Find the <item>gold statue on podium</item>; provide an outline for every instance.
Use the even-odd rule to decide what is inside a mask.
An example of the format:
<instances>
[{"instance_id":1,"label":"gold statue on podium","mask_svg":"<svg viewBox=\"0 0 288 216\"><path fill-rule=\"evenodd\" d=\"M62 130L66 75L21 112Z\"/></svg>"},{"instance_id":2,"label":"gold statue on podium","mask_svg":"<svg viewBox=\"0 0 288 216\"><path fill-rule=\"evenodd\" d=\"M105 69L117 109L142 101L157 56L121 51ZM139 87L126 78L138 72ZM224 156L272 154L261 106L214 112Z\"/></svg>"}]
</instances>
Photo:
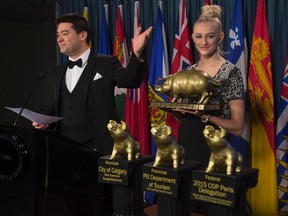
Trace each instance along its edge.
<instances>
[{"instance_id":1,"label":"gold statue on podium","mask_svg":"<svg viewBox=\"0 0 288 216\"><path fill-rule=\"evenodd\" d=\"M130 161L134 159L135 159L139 158L140 154L140 146L139 142L134 139L130 134L126 124L123 120L121 123L117 123L116 121L112 120L111 119L107 125L108 130L113 140L114 140L114 144L112 153L110 159L126 159Z\"/></svg>"},{"instance_id":2,"label":"gold statue on podium","mask_svg":"<svg viewBox=\"0 0 288 216\"><path fill-rule=\"evenodd\" d=\"M239 173L243 170L243 158L240 152L236 151L225 138L227 134L227 133L224 129L220 127L220 129L214 129L214 127L210 125L206 125L205 129L203 131L204 136L209 147L211 151L211 153L208 165L206 169L206 172L211 172L215 170L224 171L228 175L230 175L234 173L234 172Z\"/></svg>"},{"instance_id":3,"label":"gold statue on podium","mask_svg":"<svg viewBox=\"0 0 288 216\"><path fill-rule=\"evenodd\" d=\"M162 166L166 166L176 168L178 167L178 165L184 164L184 160L185 152L183 147L179 145L175 139L172 135L172 128L166 125L164 126L160 126L157 124L152 124L151 127L151 133L154 140L156 144L157 148L155 160L153 166L158 167Z\"/></svg>"}]
</instances>

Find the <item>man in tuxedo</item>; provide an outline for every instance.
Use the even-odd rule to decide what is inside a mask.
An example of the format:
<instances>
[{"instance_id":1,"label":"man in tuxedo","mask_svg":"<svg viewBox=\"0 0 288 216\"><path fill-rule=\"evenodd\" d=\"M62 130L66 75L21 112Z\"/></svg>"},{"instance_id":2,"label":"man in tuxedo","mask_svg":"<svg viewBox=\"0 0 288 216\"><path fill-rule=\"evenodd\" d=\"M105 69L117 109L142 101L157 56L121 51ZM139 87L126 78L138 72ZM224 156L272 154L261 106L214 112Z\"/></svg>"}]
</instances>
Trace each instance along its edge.
<instances>
[{"instance_id":1,"label":"man in tuxedo","mask_svg":"<svg viewBox=\"0 0 288 216\"><path fill-rule=\"evenodd\" d=\"M89 44L91 36L90 28L85 18L77 14L67 14L57 19L57 40L59 47L61 53L68 56L70 60L54 69L51 92L49 102L49 108L47 114L55 116L60 116L64 118L56 124L55 130L65 136L76 141L82 145L90 147L96 150L103 155L111 154L113 145L113 141L107 130L107 124L110 119L118 121L120 120L117 112L116 103L114 99L114 87L125 88L138 88L143 80L144 66L145 63L142 58L142 52L147 41L152 31L152 26L142 33L140 26L136 31L136 35L133 40L133 52L129 63L126 68L123 68L118 60L116 56L100 55L89 48ZM43 129L48 127L48 124L40 125L33 121L32 125L36 128Z\"/></svg>"}]
</instances>

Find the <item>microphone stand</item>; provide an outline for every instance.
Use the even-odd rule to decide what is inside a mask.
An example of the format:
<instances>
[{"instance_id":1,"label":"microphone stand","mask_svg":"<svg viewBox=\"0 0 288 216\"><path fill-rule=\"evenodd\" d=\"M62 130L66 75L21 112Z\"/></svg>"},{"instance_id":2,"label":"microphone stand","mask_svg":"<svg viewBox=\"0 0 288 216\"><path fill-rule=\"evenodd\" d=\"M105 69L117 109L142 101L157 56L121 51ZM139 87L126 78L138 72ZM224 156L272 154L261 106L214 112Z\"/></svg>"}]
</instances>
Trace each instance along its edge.
<instances>
[{"instance_id":1,"label":"microphone stand","mask_svg":"<svg viewBox=\"0 0 288 216\"><path fill-rule=\"evenodd\" d=\"M24 102L20 111L17 116L17 118L16 118L14 123L13 126L16 126L19 118L20 118L21 115L26 105L35 89L39 81L45 77L45 74L40 74L40 75L36 81L28 96L26 98L25 102Z\"/></svg>"}]
</instances>

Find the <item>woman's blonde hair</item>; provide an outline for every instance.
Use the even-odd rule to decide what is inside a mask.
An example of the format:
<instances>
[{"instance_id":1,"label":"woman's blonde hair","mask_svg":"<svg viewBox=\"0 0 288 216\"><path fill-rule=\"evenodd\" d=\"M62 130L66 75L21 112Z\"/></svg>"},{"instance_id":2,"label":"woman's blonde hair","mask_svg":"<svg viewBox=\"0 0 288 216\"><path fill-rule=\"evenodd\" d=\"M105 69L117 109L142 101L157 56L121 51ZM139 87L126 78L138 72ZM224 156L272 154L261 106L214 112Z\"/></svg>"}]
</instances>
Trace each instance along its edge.
<instances>
[{"instance_id":1,"label":"woman's blonde hair","mask_svg":"<svg viewBox=\"0 0 288 216\"><path fill-rule=\"evenodd\" d=\"M216 5L204 5L201 9L201 15L195 23L195 24L199 23L208 22L214 23L218 31L220 32L224 31L222 29L221 16L222 10L220 6Z\"/></svg>"},{"instance_id":2,"label":"woman's blonde hair","mask_svg":"<svg viewBox=\"0 0 288 216\"><path fill-rule=\"evenodd\" d=\"M195 22L194 27L196 24L203 23L212 23L216 28L219 33L223 33L222 25L221 20L221 16L222 10L220 6L216 5L203 5L201 9L201 14L197 21ZM220 41L218 45L218 53L219 51L220 55L225 56L226 53L223 51L222 46L223 48L222 41Z\"/></svg>"}]
</instances>

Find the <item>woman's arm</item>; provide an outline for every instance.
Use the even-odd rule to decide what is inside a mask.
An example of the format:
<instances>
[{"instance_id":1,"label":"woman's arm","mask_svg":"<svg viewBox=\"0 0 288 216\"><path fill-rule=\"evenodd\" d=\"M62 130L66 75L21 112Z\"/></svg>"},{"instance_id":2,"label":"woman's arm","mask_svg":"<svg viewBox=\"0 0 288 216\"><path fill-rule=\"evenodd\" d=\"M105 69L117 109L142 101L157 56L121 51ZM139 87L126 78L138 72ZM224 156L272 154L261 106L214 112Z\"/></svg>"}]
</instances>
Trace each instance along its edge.
<instances>
[{"instance_id":1,"label":"woman's arm","mask_svg":"<svg viewBox=\"0 0 288 216\"><path fill-rule=\"evenodd\" d=\"M229 104L231 112L231 118L229 119L225 119L214 116L210 116L209 121L223 128L228 132L233 134L237 136L240 136L244 130L245 108L244 100L242 99L236 99L238 100L233 100L229 101Z\"/></svg>"},{"instance_id":2,"label":"woman's arm","mask_svg":"<svg viewBox=\"0 0 288 216\"><path fill-rule=\"evenodd\" d=\"M184 113L189 113L195 115L199 117L204 121L211 122L223 128L228 132L233 134L237 136L240 136L244 130L245 108L244 100L242 99L235 99L237 100L233 100L229 101L229 105L231 112L231 118L229 119L225 119L220 117L214 116L210 116L202 113L198 111L193 111L181 109L176 109L173 111L176 111Z\"/></svg>"}]
</instances>

